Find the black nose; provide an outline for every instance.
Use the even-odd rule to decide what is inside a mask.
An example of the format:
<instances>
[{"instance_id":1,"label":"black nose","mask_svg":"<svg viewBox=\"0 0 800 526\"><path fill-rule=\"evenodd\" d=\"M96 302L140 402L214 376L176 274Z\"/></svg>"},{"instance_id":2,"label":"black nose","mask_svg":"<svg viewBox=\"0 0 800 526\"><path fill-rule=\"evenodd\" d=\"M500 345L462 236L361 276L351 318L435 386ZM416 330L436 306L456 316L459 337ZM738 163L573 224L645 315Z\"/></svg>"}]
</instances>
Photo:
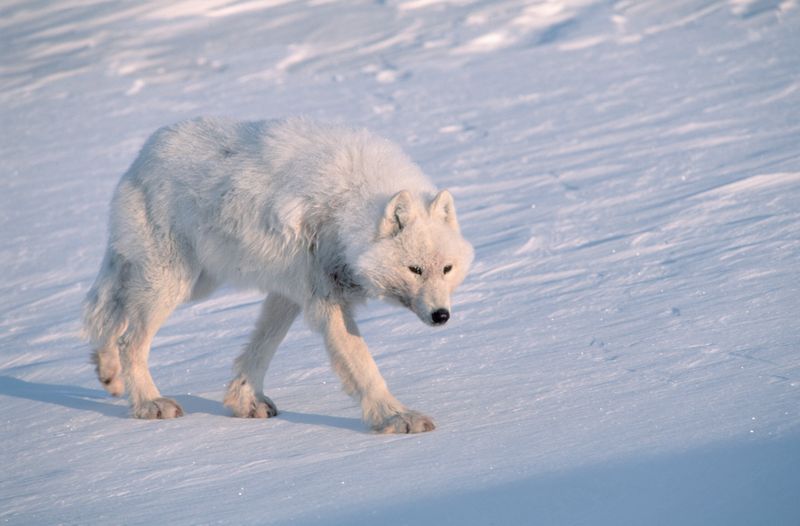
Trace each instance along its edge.
<instances>
[{"instance_id":1,"label":"black nose","mask_svg":"<svg viewBox=\"0 0 800 526\"><path fill-rule=\"evenodd\" d=\"M431 315L433 323L437 325L441 325L447 322L450 316L448 309L439 309L435 311Z\"/></svg>"}]
</instances>

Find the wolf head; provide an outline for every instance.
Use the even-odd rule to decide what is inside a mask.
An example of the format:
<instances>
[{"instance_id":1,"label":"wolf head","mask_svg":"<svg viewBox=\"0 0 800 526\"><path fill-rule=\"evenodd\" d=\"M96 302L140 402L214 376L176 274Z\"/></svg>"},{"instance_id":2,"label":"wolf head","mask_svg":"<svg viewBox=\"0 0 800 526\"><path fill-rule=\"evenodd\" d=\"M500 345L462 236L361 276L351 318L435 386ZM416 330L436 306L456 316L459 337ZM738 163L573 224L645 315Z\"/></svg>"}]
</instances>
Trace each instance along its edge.
<instances>
[{"instance_id":1,"label":"wolf head","mask_svg":"<svg viewBox=\"0 0 800 526\"><path fill-rule=\"evenodd\" d=\"M430 325L442 325L450 318L450 295L466 276L473 258L473 250L470 244L461 236L452 195L446 190L439 192L428 204L415 199L410 192L404 190L393 196L386 206L378 223L373 244L358 258L357 267L367 289L372 295L402 304L414 312L424 322Z\"/></svg>"}]
</instances>

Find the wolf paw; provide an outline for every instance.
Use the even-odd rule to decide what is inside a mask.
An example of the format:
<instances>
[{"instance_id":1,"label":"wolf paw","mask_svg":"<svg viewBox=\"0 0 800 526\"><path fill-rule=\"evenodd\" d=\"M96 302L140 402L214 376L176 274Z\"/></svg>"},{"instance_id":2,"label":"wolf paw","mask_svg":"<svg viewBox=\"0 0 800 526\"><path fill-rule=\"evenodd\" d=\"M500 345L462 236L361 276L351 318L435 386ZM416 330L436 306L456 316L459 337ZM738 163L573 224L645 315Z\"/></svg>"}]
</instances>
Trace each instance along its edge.
<instances>
[{"instance_id":1,"label":"wolf paw","mask_svg":"<svg viewBox=\"0 0 800 526\"><path fill-rule=\"evenodd\" d=\"M249 411L245 414L236 416L252 418L268 418L276 416L278 413L277 407L271 399L263 395L257 395L256 398L250 406Z\"/></svg>"},{"instance_id":2,"label":"wolf paw","mask_svg":"<svg viewBox=\"0 0 800 526\"><path fill-rule=\"evenodd\" d=\"M98 375L100 380L107 392L111 394L112 396L119 397L123 395L125 390L125 385L123 380L120 374L109 376L102 376Z\"/></svg>"},{"instance_id":3,"label":"wolf paw","mask_svg":"<svg viewBox=\"0 0 800 526\"><path fill-rule=\"evenodd\" d=\"M388 417L377 425L373 426L373 430L379 433L387 434L392 433L398 433L402 434L434 431L435 425L431 418L415 411L406 411Z\"/></svg>"},{"instance_id":4,"label":"wolf paw","mask_svg":"<svg viewBox=\"0 0 800 526\"><path fill-rule=\"evenodd\" d=\"M263 395L255 395L252 399L247 402L240 401L236 405L226 403L227 406L231 408L235 417L250 418L268 418L276 416L278 413L277 407L271 399Z\"/></svg>"},{"instance_id":5,"label":"wolf paw","mask_svg":"<svg viewBox=\"0 0 800 526\"><path fill-rule=\"evenodd\" d=\"M143 419L168 419L183 416L183 411L180 405L174 400L162 397L153 400L147 401L134 408L134 416Z\"/></svg>"},{"instance_id":6,"label":"wolf paw","mask_svg":"<svg viewBox=\"0 0 800 526\"><path fill-rule=\"evenodd\" d=\"M227 394L224 401L224 405L230 408L233 412L234 416L245 418L269 418L277 415L278 411L276 406L271 399L260 393L256 393L247 380L241 378L237 378L231 383Z\"/></svg>"},{"instance_id":7,"label":"wolf paw","mask_svg":"<svg viewBox=\"0 0 800 526\"><path fill-rule=\"evenodd\" d=\"M92 356L92 360L96 367L96 372L99 380L106 390L112 395L118 397L123 395L125 390L125 384L122 375L121 367L118 359L110 359L103 357L96 351Z\"/></svg>"}]
</instances>

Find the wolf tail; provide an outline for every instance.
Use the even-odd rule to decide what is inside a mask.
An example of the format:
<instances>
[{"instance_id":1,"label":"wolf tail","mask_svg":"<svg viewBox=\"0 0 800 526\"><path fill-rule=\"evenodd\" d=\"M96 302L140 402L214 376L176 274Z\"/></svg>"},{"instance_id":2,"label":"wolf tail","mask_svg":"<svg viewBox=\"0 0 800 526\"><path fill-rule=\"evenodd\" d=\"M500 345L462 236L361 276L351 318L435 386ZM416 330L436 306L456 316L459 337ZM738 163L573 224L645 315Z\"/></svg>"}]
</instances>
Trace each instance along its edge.
<instances>
[{"instance_id":1,"label":"wolf tail","mask_svg":"<svg viewBox=\"0 0 800 526\"><path fill-rule=\"evenodd\" d=\"M125 275L128 271L129 264L124 262L121 257L109 247L102 262L100 271L95 281L84 300L82 316L83 324L83 337L95 344L101 344L108 341L117 339L127 328L127 322L124 310L124 293Z\"/></svg>"}]
</instances>

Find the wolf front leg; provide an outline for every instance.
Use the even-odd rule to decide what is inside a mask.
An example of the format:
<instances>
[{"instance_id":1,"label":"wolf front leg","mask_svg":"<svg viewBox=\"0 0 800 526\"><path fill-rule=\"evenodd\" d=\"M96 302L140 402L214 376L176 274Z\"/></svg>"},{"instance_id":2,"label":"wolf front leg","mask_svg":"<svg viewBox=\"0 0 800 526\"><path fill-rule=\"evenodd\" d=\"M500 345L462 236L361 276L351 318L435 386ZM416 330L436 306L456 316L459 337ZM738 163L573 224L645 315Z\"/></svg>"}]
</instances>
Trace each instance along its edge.
<instances>
[{"instance_id":1,"label":"wolf front leg","mask_svg":"<svg viewBox=\"0 0 800 526\"><path fill-rule=\"evenodd\" d=\"M325 306L320 322L326 346L333 368L340 378L346 391L360 401L362 409L363 419L375 431L382 433L414 433L432 431L435 427L432 419L420 413L408 409L391 394L366 345L349 310L346 306L336 304Z\"/></svg>"},{"instance_id":2,"label":"wolf front leg","mask_svg":"<svg viewBox=\"0 0 800 526\"><path fill-rule=\"evenodd\" d=\"M270 362L280 344L300 311L300 307L289 299L275 293L270 293L265 301L256 327L247 346L236 360L234 368L236 375L229 385L224 404L232 410L235 416L248 418L267 418L277 415L278 411L273 401L263 394L263 381Z\"/></svg>"}]
</instances>

